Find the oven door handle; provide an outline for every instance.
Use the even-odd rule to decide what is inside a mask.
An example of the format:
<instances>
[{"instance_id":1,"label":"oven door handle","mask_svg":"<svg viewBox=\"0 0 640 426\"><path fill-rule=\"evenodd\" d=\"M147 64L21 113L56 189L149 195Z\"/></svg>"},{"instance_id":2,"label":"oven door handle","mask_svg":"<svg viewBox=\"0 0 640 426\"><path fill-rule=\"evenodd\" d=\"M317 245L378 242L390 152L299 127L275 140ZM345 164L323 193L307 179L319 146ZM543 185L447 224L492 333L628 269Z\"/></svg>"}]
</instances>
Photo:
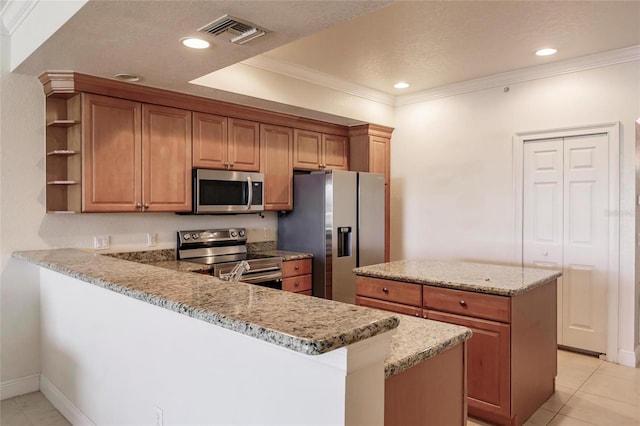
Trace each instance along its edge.
<instances>
[{"instance_id":1,"label":"oven door handle","mask_svg":"<svg viewBox=\"0 0 640 426\"><path fill-rule=\"evenodd\" d=\"M249 210L251 207L253 199L253 193L252 182L251 177L248 176L247 178L248 188L248 201L246 206L246 210Z\"/></svg>"},{"instance_id":2,"label":"oven door handle","mask_svg":"<svg viewBox=\"0 0 640 426\"><path fill-rule=\"evenodd\" d=\"M251 284L269 281L278 281L282 279L282 272L273 272L275 273L263 274L248 274L244 275L240 278L240 282Z\"/></svg>"}]
</instances>

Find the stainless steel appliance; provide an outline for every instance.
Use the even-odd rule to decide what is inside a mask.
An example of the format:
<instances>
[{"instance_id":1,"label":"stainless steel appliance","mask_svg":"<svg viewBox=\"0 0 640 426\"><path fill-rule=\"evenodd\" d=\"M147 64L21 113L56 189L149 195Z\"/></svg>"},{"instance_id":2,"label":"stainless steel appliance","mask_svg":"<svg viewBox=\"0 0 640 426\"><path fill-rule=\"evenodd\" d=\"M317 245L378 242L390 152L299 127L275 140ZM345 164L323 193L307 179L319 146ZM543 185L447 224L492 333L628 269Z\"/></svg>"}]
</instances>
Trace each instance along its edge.
<instances>
[{"instance_id":1,"label":"stainless steel appliance","mask_svg":"<svg viewBox=\"0 0 640 426\"><path fill-rule=\"evenodd\" d=\"M193 179L193 213L198 214L227 213L256 213L264 210L263 189L264 177L262 173L243 172L223 170L193 169L192 175Z\"/></svg>"},{"instance_id":2,"label":"stainless steel appliance","mask_svg":"<svg viewBox=\"0 0 640 426\"><path fill-rule=\"evenodd\" d=\"M278 249L313 253L313 295L349 303L355 303L355 276L352 271L355 267L384 262L384 213L385 209L384 186L384 176L380 174L342 171L322 171L309 174L294 176L294 205L292 211L278 219Z\"/></svg>"},{"instance_id":3,"label":"stainless steel appliance","mask_svg":"<svg viewBox=\"0 0 640 426\"><path fill-rule=\"evenodd\" d=\"M204 269L211 275L227 280L234 280L234 268L238 270L245 269L238 281L274 288L282 289L282 274L281 270L282 258L258 254L247 253L247 240L245 228L229 228L225 229L177 231L177 259L202 264Z\"/></svg>"}]
</instances>

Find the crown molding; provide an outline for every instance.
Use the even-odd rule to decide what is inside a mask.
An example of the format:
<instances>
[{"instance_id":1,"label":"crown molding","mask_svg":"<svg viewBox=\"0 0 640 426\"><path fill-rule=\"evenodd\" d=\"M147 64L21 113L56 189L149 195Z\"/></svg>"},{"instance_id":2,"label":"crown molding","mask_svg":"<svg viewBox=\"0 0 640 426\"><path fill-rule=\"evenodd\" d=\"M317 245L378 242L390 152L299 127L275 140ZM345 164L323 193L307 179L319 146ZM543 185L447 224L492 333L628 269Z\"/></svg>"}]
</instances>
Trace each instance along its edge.
<instances>
[{"instance_id":1,"label":"crown molding","mask_svg":"<svg viewBox=\"0 0 640 426\"><path fill-rule=\"evenodd\" d=\"M3 35L12 35L37 4L40 0L28 0L24 1L12 0L7 0L0 11L0 30Z\"/></svg>"},{"instance_id":2,"label":"crown molding","mask_svg":"<svg viewBox=\"0 0 640 426\"><path fill-rule=\"evenodd\" d=\"M562 75L602 67L633 61L640 59L640 45L630 47L592 55L550 63L475 79L452 84L405 95L397 96L395 106L399 106L428 101L440 98L451 96L528 81Z\"/></svg>"},{"instance_id":3,"label":"crown molding","mask_svg":"<svg viewBox=\"0 0 640 426\"><path fill-rule=\"evenodd\" d=\"M242 64L283 75L339 91L344 93L363 98L387 105L394 106L396 101L395 96L354 83L314 70L291 63L271 58L265 55L261 55L247 59Z\"/></svg>"},{"instance_id":4,"label":"crown molding","mask_svg":"<svg viewBox=\"0 0 640 426\"><path fill-rule=\"evenodd\" d=\"M640 59L640 45L630 47L592 55L535 66L438 87L410 94L395 96L360 85L356 84L301 66L262 55L245 60L243 64L311 83L384 104L394 106L400 106L497 87L597 68L633 61Z\"/></svg>"}]
</instances>

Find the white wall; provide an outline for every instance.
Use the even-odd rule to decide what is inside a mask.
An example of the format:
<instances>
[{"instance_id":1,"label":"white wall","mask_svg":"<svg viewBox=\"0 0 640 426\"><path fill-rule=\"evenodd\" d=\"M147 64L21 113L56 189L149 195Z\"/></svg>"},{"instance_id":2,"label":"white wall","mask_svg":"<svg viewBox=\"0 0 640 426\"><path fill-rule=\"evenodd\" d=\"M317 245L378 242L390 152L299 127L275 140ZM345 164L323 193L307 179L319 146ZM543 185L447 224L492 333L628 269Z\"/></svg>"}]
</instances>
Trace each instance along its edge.
<instances>
[{"instance_id":1,"label":"white wall","mask_svg":"<svg viewBox=\"0 0 640 426\"><path fill-rule=\"evenodd\" d=\"M620 306L619 348L630 356L638 344L637 312L640 304L638 287L635 283L635 193L635 121L640 115L640 66L638 61L511 85L507 93L500 87L403 106L396 108L395 125L391 148L391 259L423 257L466 259L502 263L518 263L514 256L514 201L512 163L512 137L518 132L620 121L622 125L621 137Z\"/></svg>"},{"instance_id":2,"label":"white wall","mask_svg":"<svg viewBox=\"0 0 640 426\"><path fill-rule=\"evenodd\" d=\"M42 307L41 311L43 392L73 424L122 425L166 424L177 425L382 425L384 414L384 361L389 352L392 331L319 355L306 355L113 292L50 270L30 265L32 269L40 269ZM163 422L155 421L156 406L162 410Z\"/></svg>"},{"instance_id":3,"label":"white wall","mask_svg":"<svg viewBox=\"0 0 640 426\"><path fill-rule=\"evenodd\" d=\"M0 112L0 198L0 281L1 337L0 382L40 373L39 346L39 305L37 276L21 262L10 258L13 251L65 247L79 247L92 248L94 235L111 235L111 251L146 250L146 233L158 232L159 242L157 248L175 247L175 230L236 226L246 226L249 230L249 241L275 240L277 220L276 213L267 213L263 219L256 215L200 216L196 217L157 213L60 215L45 215L44 97L41 85L37 78L8 72L3 60L0 88L1 95ZM265 226L270 231L265 238Z\"/></svg>"}]
</instances>

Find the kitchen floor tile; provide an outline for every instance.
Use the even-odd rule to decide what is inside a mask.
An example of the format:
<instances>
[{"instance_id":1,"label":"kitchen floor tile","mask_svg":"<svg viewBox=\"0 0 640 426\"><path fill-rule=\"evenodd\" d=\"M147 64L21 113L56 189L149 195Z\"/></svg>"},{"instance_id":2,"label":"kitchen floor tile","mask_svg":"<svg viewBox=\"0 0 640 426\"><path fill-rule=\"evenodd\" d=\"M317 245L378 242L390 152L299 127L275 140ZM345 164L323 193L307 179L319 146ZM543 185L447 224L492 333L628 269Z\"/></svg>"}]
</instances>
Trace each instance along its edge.
<instances>
[{"instance_id":1,"label":"kitchen floor tile","mask_svg":"<svg viewBox=\"0 0 640 426\"><path fill-rule=\"evenodd\" d=\"M474 419L469 417L467 421L466 426L492 426L491 424L487 423L484 422L478 419Z\"/></svg>"},{"instance_id":2,"label":"kitchen floor tile","mask_svg":"<svg viewBox=\"0 0 640 426\"><path fill-rule=\"evenodd\" d=\"M561 410L559 414L566 415L580 420L598 425L627 426L636 426L640 425L640 406L632 405L580 391L577 391L565 405Z\"/></svg>"},{"instance_id":3,"label":"kitchen floor tile","mask_svg":"<svg viewBox=\"0 0 640 426\"><path fill-rule=\"evenodd\" d=\"M565 415L557 414L548 424L548 426L593 426L594 424L570 417Z\"/></svg>"},{"instance_id":4,"label":"kitchen floor tile","mask_svg":"<svg viewBox=\"0 0 640 426\"><path fill-rule=\"evenodd\" d=\"M592 366L594 367L580 365L576 365L572 363L564 363L562 364L558 363L558 373L556 379L556 385L562 386L576 390L580 388L586 381L596 370L598 367Z\"/></svg>"},{"instance_id":5,"label":"kitchen floor tile","mask_svg":"<svg viewBox=\"0 0 640 426\"><path fill-rule=\"evenodd\" d=\"M633 405L640 406L640 380L625 379L607 375L597 372L588 379L580 389L580 391L601 396L607 398Z\"/></svg>"},{"instance_id":6,"label":"kitchen floor tile","mask_svg":"<svg viewBox=\"0 0 640 426\"><path fill-rule=\"evenodd\" d=\"M546 426L556 414L554 411L547 410L543 408L539 408L524 424L524 426Z\"/></svg>"},{"instance_id":7,"label":"kitchen floor tile","mask_svg":"<svg viewBox=\"0 0 640 426\"><path fill-rule=\"evenodd\" d=\"M608 362L603 362L596 372L596 373L618 378L625 380L635 381L635 383L640 383L640 368L635 368L612 363Z\"/></svg>"},{"instance_id":8,"label":"kitchen floor tile","mask_svg":"<svg viewBox=\"0 0 640 426\"><path fill-rule=\"evenodd\" d=\"M558 350L558 364L567 364L576 365L596 369L605 362L597 357L583 354L566 350Z\"/></svg>"},{"instance_id":9,"label":"kitchen floor tile","mask_svg":"<svg viewBox=\"0 0 640 426\"><path fill-rule=\"evenodd\" d=\"M556 413L561 409L576 391L576 389L571 388L561 385L556 384L556 388L554 394L543 404L541 408L552 411Z\"/></svg>"}]
</instances>

